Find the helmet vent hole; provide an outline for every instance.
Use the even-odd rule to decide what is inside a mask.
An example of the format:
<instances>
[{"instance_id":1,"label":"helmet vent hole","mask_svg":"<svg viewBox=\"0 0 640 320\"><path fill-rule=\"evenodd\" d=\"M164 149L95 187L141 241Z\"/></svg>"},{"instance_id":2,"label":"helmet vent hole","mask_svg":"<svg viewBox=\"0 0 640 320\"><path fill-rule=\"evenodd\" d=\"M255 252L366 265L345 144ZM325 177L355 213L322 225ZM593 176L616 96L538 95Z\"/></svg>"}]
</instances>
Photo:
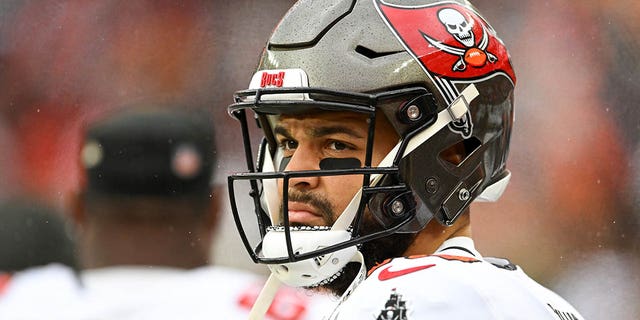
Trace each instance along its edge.
<instances>
[{"instance_id":1,"label":"helmet vent hole","mask_svg":"<svg viewBox=\"0 0 640 320\"><path fill-rule=\"evenodd\" d=\"M390 55L403 52L404 51L395 51L381 52L377 52L369 48L365 47L361 45L357 45L359 46L356 46L355 51L365 57L370 58L368 59L373 59Z\"/></svg>"},{"instance_id":2,"label":"helmet vent hole","mask_svg":"<svg viewBox=\"0 0 640 320\"><path fill-rule=\"evenodd\" d=\"M480 147L481 143L478 139L474 137L469 138L458 142L452 145L441 152L439 156L443 160L451 164L458 166L462 164L474 151Z\"/></svg>"}]
</instances>

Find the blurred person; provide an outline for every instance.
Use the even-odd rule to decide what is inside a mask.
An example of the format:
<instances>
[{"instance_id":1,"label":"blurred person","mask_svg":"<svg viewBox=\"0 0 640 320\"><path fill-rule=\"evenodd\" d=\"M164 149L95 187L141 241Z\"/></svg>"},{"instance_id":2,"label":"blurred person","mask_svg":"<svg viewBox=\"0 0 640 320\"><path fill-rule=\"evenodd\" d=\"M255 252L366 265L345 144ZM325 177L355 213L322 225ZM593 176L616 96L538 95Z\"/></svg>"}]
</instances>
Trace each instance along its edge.
<instances>
[{"instance_id":1,"label":"blurred person","mask_svg":"<svg viewBox=\"0 0 640 320\"><path fill-rule=\"evenodd\" d=\"M124 319L236 319L246 317L263 281L262 277L239 270L210 265L211 246L218 221L220 190L212 186L211 181L216 163L212 120L201 112L186 112L178 109L134 108L91 124L86 134L81 153L82 164L85 169L86 181L75 205L74 218L80 230L82 266L81 279L86 295L83 308L90 316ZM269 319L309 319L312 296L288 290L279 292L280 301L269 313Z\"/></svg>"},{"instance_id":2,"label":"blurred person","mask_svg":"<svg viewBox=\"0 0 640 320\"><path fill-rule=\"evenodd\" d=\"M505 189L511 175L505 167L513 121L513 93L516 78L505 46L481 15L467 1L374 1L297 2L279 23L266 46L248 90L238 91L228 112L241 122L249 172L229 176L230 199L239 231L254 262L266 264L273 273L251 315L257 319L269 305L269 292L281 284L329 290L342 298L329 319L497 319L582 319L581 315L562 298L532 280L519 267L504 259L482 258L471 237L470 205L473 200L496 201ZM253 150L250 135L254 118L264 136L258 150ZM236 189L249 185L251 198L236 196ZM254 204L254 213L240 211L246 201ZM253 165L254 151L259 161ZM251 226L260 232L251 233Z\"/></svg>"},{"instance_id":3,"label":"blurred person","mask_svg":"<svg viewBox=\"0 0 640 320\"><path fill-rule=\"evenodd\" d=\"M32 267L43 266L54 263L65 265L77 270L77 260L75 254L74 236L70 227L64 219L62 214L50 206L33 199L21 198L20 199L8 200L0 204L0 272L18 272Z\"/></svg>"},{"instance_id":4,"label":"blurred person","mask_svg":"<svg viewBox=\"0 0 640 320\"><path fill-rule=\"evenodd\" d=\"M72 217L77 224L81 269L78 281L60 279L58 289L49 287L39 290L37 284L42 281L42 274L28 270L21 276L34 285L10 287L5 294L12 299L0 300L0 318L6 319L235 319L246 317L264 281L263 276L210 264L210 253L218 218L220 190L210 184L216 161L212 122L205 112L181 110L177 107L167 108L136 106L109 115L89 125L83 139L80 158L83 169L82 189L73 199ZM278 301L270 311L267 319L312 319L318 308L324 308L330 301L301 291L280 290Z\"/></svg>"},{"instance_id":5,"label":"blurred person","mask_svg":"<svg viewBox=\"0 0 640 320\"><path fill-rule=\"evenodd\" d=\"M79 286L77 274L78 263L76 255L73 231L61 212L41 201L23 196L0 203L0 319L16 319L18 313L27 317L35 301L40 301L38 306L46 310L52 310L72 304L76 300Z\"/></svg>"}]
</instances>

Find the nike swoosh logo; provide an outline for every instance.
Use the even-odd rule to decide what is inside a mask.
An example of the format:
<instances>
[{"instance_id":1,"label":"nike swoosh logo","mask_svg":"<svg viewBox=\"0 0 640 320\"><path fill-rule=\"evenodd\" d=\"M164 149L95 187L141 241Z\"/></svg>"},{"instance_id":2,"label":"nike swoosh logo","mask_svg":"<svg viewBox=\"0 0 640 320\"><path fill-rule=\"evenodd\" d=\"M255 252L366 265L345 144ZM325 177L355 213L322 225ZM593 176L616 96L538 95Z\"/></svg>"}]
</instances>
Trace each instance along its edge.
<instances>
[{"instance_id":1,"label":"nike swoosh logo","mask_svg":"<svg viewBox=\"0 0 640 320\"><path fill-rule=\"evenodd\" d=\"M390 266L384 269L379 273L378 278L381 281L389 280L390 279L401 276L411 273L429 268L435 266L435 264L428 264L430 265L425 265L413 267L405 269L394 271L388 270L392 267Z\"/></svg>"}]
</instances>

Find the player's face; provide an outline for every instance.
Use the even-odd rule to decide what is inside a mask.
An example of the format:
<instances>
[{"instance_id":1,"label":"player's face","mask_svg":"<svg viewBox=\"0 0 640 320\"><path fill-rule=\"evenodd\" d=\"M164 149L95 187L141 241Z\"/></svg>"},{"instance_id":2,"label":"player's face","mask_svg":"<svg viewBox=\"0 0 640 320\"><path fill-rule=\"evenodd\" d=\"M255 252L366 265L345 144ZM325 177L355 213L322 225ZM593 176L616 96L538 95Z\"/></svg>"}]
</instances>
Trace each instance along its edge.
<instances>
[{"instance_id":1,"label":"player's face","mask_svg":"<svg viewBox=\"0 0 640 320\"><path fill-rule=\"evenodd\" d=\"M332 167L337 163L346 159L359 167L364 164L369 126L367 115L351 112L320 112L309 114L292 116L282 115L275 127L276 138L287 162L284 171L319 170L323 167ZM292 225L331 226L347 206L358 190L362 187L363 175L343 175L341 176L321 176L293 178L289 180L288 201L289 220ZM398 136L383 116L377 116L375 137L372 157L372 166L377 165L398 141ZM279 190L282 190L283 180L278 180Z\"/></svg>"}]
</instances>

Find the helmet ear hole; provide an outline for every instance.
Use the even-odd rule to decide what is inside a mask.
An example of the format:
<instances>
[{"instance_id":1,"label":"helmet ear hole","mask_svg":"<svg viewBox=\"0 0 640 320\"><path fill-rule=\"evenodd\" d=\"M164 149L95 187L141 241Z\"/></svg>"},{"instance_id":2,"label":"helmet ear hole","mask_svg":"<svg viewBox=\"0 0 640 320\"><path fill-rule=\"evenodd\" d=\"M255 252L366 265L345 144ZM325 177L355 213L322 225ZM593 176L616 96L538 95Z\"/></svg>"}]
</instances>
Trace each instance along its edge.
<instances>
[{"instance_id":1,"label":"helmet ear hole","mask_svg":"<svg viewBox=\"0 0 640 320\"><path fill-rule=\"evenodd\" d=\"M417 204L412 191L408 189L404 191L378 192L372 195L368 202L369 209L373 216L380 225L385 228L390 228L414 215L416 210ZM382 180L381 185L392 185L397 183L395 179L389 175L385 175Z\"/></svg>"},{"instance_id":2,"label":"helmet ear hole","mask_svg":"<svg viewBox=\"0 0 640 320\"><path fill-rule=\"evenodd\" d=\"M458 166L464 162L474 151L480 147L481 143L478 139L474 137L470 137L470 138L459 141L440 152L439 158L453 165Z\"/></svg>"}]
</instances>

